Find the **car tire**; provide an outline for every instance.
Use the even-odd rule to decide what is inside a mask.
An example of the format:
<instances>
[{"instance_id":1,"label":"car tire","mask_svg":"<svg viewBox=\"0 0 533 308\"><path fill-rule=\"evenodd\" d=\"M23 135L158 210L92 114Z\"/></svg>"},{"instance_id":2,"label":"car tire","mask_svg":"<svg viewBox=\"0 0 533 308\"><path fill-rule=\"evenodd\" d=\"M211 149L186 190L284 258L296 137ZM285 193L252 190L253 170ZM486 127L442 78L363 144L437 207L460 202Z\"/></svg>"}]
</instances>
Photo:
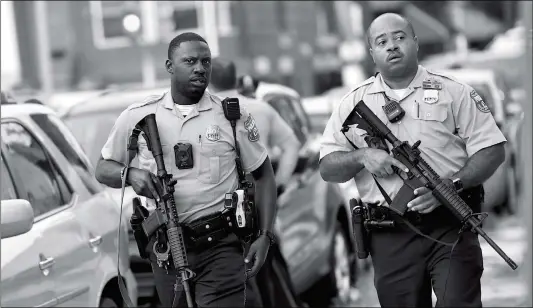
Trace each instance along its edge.
<instances>
[{"instance_id":1,"label":"car tire","mask_svg":"<svg viewBox=\"0 0 533 308\"><path fill-rule=\"evenodd\" d=\"M309 304L309 307L326 307L344 305L348 304L350 300L354 278L356 272L355 263L350 263L350 252L349 245L350 241L340 222L338 222L333 236L330 255L331 271L325 276L317 282L302 296L303 300Z\"/></svg>"},{"instance_id":2,"label":"car tire","mask_svg":"<svg viewBox=\"0 0 533 308\"><path fill-rule=\"evenodd\" d=\"M118 308L119 306L114 300L108 297L103 297L100 301L99 307L104 308Z\"/></svg>"}]
</instances>

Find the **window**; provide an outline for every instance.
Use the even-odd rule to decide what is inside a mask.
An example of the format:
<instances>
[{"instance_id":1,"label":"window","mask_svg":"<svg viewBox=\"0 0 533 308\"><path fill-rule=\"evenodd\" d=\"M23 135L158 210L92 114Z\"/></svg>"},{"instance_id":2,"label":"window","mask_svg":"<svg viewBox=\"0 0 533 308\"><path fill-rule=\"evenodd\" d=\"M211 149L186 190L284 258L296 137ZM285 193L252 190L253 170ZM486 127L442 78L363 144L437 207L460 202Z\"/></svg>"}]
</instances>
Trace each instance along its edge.
<instances>
[{"instance_id":1,"label":"window","mask_svg":"<svg viewBox=\"0 0 533 308\"><path fill-rule=\"evenodd\" d=\"M178 33L190 31L197 32L202 28L201 26L203 21L202 8L203 4L202 1L157 1L157 19L159 22L159 31L161 38L169 40L175 37Z\"/></svg>"},{"instance_id":2,"label":"window","mask_svg":"<svg viewBox=\"0 0 533 308\"><path fill-rule=\"evenodd\" d=\"M72 134L56 116L44 114L34 114L30 116L47 135L63 154L77 173L89 192L95 194L103 190L102 186L100 184L95 178L93 170L90 163L84 155L82 149Z\"/></svg>"},{"instance_id":3,"label":"window","mask_svg":"<svg viewBox=\"0 0 533 308\"><path fill-rule=\"evenodd\" d=\"M17 199L15 188L8 170L3 159L4 158L0 158L1 162L1 171L0 169L1 175L0 182L1 200L6 200Z\"/></svg>"},{"instance_id":4,"label":"window","mask_svg":"<svg viewBox=\"0 0 533 308\"><path fill-rule=\"evenodd\" d=\"M238 16L238 9L239 1L216 1L217 21L218 32L220 36L229 36L235 33L237 29L236 18L234 18Z\"/></svg>"},{"instance_id":5,"label":"window","mask_svg":"<svg viewBox=\"0 0 533 308\"><path fill-rule=\"evenodd\" d=\"M33 208L35 217L46 213L64 205L70 201L72 197L72 193L50 157L36 139L20 124L13 122L1 123L1 137L2 143L6 145L3 154L12 176L20 198L30 201Z\"/></svg>"},{"instance_id":6,"label":"window","mask_svg":"<svg viewBox=\"0 0 533 308\"><path fill-rule=\"evenodd\" d=\"M123 27L122 20L125 14L130 13L137 14L142 20L140 5L140 1L89 1L92 19L92 24L93 38L95 45L99 48L112 48L129 46L131 43L130 39Z\"/></svg>"},{"instance_id":7,"label":"window","mask_svg":"<svg viewBox=\"0 0 533 308\"><path fill-rule=\"evenodd\" d=\"M292 104L291 98L287 96L274 96L270 98L265 99L280 115L289 125L293 130L295 134L301 143L304 144L307 138L306 133L303 132L302 128L304 127L302 123L301 119L299 119L298 114L294 108Z\"/></svg>"}]
</instances>

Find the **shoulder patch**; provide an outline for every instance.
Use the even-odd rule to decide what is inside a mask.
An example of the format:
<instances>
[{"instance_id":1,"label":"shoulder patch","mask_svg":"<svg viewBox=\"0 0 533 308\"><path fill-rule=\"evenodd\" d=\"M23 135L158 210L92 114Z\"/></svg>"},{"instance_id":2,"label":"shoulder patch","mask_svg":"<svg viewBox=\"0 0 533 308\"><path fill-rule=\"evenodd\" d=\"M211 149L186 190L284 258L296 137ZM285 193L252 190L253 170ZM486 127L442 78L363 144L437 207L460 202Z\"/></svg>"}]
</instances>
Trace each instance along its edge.
<instances>
[{"instance_id":1,"label":"shoulder patch","mask_svg":"<svg viewBox=\"0 0 533 308\"><path fill-rule=\"evenodd\" d=\"M158 102L164 97L165 93L158 95L151 95L147 97L141 101L136 103L131 104L128 108L129 110L142 107L148 105Z\"/></svg>"},{"instance_id":2,"label":"shoulder patch","mask_svg":"<svg viewBox=\"0 0 533 308\"><path fill-rule=\"evenodd\" d=\"M473 89L470 93L470 96L475 103L478 110L484 113L488 113L490 112L490 108L488 106L483 100L481 96L474 90Z\"/></svg>"},{"instance_id":3,"label":"shoulder patch","mask_svg":"<svg viewBox=\"0 0 533 308\"><path fill-rule=\"evenodd\" d=\"M260 137L258 128L257 127L255 120L250 113L244 124L244 128L247 130L248 134L248 138L251 142L255 142L259 140Z\"/></svg>"}]
</instances>

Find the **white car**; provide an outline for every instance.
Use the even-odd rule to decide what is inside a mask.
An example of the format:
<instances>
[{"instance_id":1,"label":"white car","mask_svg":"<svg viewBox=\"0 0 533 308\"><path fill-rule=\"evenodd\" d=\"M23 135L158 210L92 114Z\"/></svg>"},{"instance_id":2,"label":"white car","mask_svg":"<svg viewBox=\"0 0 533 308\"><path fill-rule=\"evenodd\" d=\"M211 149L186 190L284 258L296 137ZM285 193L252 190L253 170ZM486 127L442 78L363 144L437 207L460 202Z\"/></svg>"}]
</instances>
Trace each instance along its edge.
<instances>
[{"instance_id":1,"label":"white car","mask_svg":"<svg viewBox=\"0 0 533 308\"><path fill-rule=\"evenodd\" d=\"M123 280L133 304L137 303L137 284L129 265L127 224L124 220L120 226L118 206L95 178L91 165L73 136L55 113L48 107L34 103L21 104L2 99L1 112L1 285L1 298L0 303L2 307L124 307L117 280ZM119 264L121 277L119 278L117 271Z\"/></svg>"}]
</instances>

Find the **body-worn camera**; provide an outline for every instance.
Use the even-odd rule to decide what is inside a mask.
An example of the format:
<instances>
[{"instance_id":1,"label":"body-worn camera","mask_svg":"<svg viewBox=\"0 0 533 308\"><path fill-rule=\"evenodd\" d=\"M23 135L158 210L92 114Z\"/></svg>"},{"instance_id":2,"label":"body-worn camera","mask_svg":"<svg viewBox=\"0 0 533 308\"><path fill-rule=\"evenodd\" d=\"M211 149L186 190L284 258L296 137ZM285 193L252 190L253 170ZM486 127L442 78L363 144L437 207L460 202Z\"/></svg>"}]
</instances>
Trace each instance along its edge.
<instances>
[{"instance_id":1,"label":"body-worn camera","mask_svg":"<svg viewBox=\"0 0 533 308\"><path fill-rule=\"evenodd\" d=\"M193 168L194 164L192 146L190 143L178 143L174 146L175 158L175 163L179 170L180 169L189 169Z\"/></svg>"}]
</instances>

